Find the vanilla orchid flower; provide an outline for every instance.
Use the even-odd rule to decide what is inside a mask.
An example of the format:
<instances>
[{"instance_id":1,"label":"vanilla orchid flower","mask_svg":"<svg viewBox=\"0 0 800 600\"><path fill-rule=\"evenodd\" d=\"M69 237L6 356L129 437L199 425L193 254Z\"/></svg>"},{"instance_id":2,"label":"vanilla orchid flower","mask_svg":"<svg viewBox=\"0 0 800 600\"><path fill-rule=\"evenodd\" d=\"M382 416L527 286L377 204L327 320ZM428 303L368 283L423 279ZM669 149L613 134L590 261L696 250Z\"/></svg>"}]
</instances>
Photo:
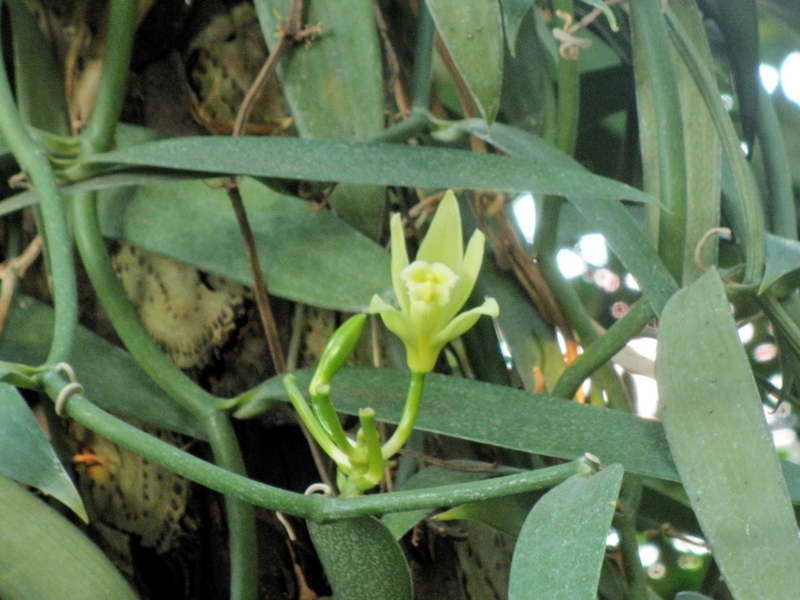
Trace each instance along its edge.
<instances>
[{"instance_id":1,"label":"vanilla orchid flower","mask_svg":"<svg viewBox=\"0 0 800 600\"><path fill-rule=\"evenodd\" d=\"M498 303L490 297L480 306L458 314L472 292L483 260L485 237L478 229L473 234L464 253L463 246L461 220L458 204L452 191L448 191L442 200L414 261L409 262L400 214L395 214L391 220L391 245L393 286L399 309L393 307L376 295L371 300L370 313L379 313L386 327L403 341L406 348L408 365L413 373L423 374L431 371L443 347L450 341L468 331L483 314L495 317L499 314Z\"/></svg>"}]
</instances>

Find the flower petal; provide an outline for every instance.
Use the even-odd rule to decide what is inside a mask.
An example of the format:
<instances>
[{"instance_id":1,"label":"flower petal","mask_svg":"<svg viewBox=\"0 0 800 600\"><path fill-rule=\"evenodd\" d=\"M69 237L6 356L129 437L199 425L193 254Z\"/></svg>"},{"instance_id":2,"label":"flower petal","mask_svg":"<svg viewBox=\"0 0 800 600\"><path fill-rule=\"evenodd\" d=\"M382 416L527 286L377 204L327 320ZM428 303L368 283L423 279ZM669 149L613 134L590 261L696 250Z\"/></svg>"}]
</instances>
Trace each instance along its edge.
<instances>
[{"instance_id":1,"label":"flower petal","mask_svg":"<svg viewBox=\"0 0 800 600\"><path fill-rule=\"evenodd\" d=\"M416 331L414 329L408 316L402 312L389 305L376 294L373 297L370 304L369 312L373 314L378 313L386 326L390 331L396 335L407 345L411 344L416 345L418 340Z\"/></svg>"},{"instance_id":2,"label":"flower petal","mask_svg":"<svg viewBox=\"0 0 800 600\"><path fill-rule=\"evenodd\" d=\"M431 346L440 350L445 344L468 331L477 321L481 315L485 315L496 317L499 315L499 306L494 298L487 298L485 302L480 306L472 309L461 314L456 317L443 329L436 334L431 342Z\"/></svg>"},{"instance_id":3,"label":"flower petal","mask_svg":"<svg viewBox=\"0 0 800 600\"><path fill-rule=\"evenodd\" d=\"M400 277L401 272L409 265L409 261L401 217L398 213L392 216L390 223L391 239L391 266L393 287L399 306L404 313L408 313L409 305L408 291L404 281ZM370 305L370 312L375 312Z\"/></svg>"},{"instance_id":4,"label":"flower petal","mask_svg":"<svg viewBox=\"0 0 800 600\"><path fill-rule=\"evenodd\" d=\"M436 213L418 251L416 259L432 264L441 263L447 266L457 274L462 261L463 249L463 237L460 213L458 203L452 191L448 191L440 203Z\"/></svg>"},{"instance_id":5,"label":"flower petal","mask_svg":"<svg viewBox=\"0 0 800 600\"><path fill-rule=\"evenodd\" d=\"M484 254L485 236L481 231L476 230L471 237L459 271L456 272L459 278L450 293L450 302L446 311L446 317L448 321L453 318L464 305L472 292L481 267Z\"/></svg>"}]
</instances>

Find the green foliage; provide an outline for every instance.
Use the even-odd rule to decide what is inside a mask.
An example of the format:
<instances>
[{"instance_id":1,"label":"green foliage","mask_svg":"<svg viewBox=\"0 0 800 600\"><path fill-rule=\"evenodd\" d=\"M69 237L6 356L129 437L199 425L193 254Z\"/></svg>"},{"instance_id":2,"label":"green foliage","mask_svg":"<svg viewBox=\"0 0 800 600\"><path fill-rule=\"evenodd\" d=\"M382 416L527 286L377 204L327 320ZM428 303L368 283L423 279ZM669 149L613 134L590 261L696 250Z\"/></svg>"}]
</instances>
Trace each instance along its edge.
<instances>
[{"instance_id":1,"label":"green foliage","mask_svg":"<svg viewBox=\"0 0 800 600\"><path fill-rule=\"evenodd\" d=\"M66 468L29 408L46 396L66 415L115 446L224 494L231 598L256 600L260 586L255 505L304 518L334 595L341 599L414 597L406 534L454 520L477 520L517 539L507 588L509 598L651 599L666 593L687 600L728 593L738 600L791 597L799 587L800 546L792 503L800 504L800 466L779 459L762 404L800 407L800 307L797 228L797 106L759 90L760 60L781 61L800 39L786 2L767 3L772 13L759 14L756 2L636 1L627 10L598 1L475 0L430 0L414 3L306 0L300 31L286 30L298 4L285 0L256 0L260 34L273 52L285 51L276 68L286 112L281 135L176 137L120 123L140 2L117 0L85 30L97 32L83 61L104 57L93 114L74 135L75 95L66 99L62 61L22 1L10 1L0 72L0 165L6 177L22 170L31 189L0 201L3 287L0 350L0 595L4 598L128 598L134 593L86 536L8 477L51 496L85 520L86 511ZM297 305L364 314L375 294L382 313L397 316L390 290L406 285L386 249L391 221L393 244L431 263L418 286L430 286L445 262L431 246L461 248L461 239L479 228L488 242L483 266L468 250L470 270L451 269L469 315L492 315L425 361L426 377L383 365L404 366L403 348L372 322L373 367L345 366L345 354L357 353L365 315L353 318L345 345L331 348L306 400L314 368L295 369L287 390L275 350L260 384L232 398L217 397L171 362L149 335L114 271L105 237L187 264L204 287L214 277L257 289L260 277L285 311ZM252 418L290 399L341 469L339 497L300 494L250 480L232 419ZM38 300L13 292L25 239L21 210L30 210L46 249ZM707 544L710 554L690 576L656 577L652 568L680 569L677 561L642 565L638 547L655 538L675 557L677 540ZM600 233L613 255L605 265L586 265L585 281L565 279L556 264L560 249L577 250L588 233ZM625 348L633 338L656 338L660 422L635 415L645 395L631 377L653 374L653 363ZM420 453L435 439L457 440L460 451L492 452L496 463L436 458L426 467L415 452L398 455L413 427ZM124 351L77 324L78 308L91 293L99 300ZM114 416L111 412L208 442L208 462ZM523 240L510 206L518 192L534 196L537 225L532 245ZM429 225L438 192L454 188L465 224ZM291 347L295 366L306 327L280 318L271 341ZM406 345L418 342L432 313L422 311L402 331ZM253 240L228 204L235 176ZM394 490L363 495L397 464ZM388 441L379 439L375 419L400 426ZM736 318L753 324L753 342L741 344ZM620 537L613 560L605 560L610 527ZM89 281L75 276L75 246ZM500 311L478 309L487 298L496 298ZM701 578L718 567L724 584ZM359 416L360 431L340 415ZM447 195L442 215L457 209ZM637 289L619 286L629 275Z\"/></svg>"}]
</instances>

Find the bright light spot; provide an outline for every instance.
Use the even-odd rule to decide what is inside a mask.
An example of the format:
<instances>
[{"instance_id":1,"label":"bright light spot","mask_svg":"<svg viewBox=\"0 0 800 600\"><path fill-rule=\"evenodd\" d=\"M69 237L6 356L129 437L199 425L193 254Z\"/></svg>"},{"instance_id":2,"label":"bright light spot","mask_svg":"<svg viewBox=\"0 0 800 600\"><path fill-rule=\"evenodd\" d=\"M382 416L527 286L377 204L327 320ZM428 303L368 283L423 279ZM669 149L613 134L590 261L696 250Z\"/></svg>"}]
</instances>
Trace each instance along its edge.
<instances>
[{"instance_id":1,"label":"bright light spot","mask_svg":"<svg viewBox=\"0 0 800 600\"><path fill-rule=\"evenodd\" d=\"M528 244L532 244L534 237L536 225L536 210L533 196L529 193L523 193L516 198L512 204L512 208L519 227L522 234Z\"/></svg>"},{"instance_id":2,"label":"bright light spot","mask_svg":"<svg viewBox=\"0 0 800 600\"><path fill-rule=\"evenodd\" d=\"M576 247L576 251L581 258L589 264L597 267L601 267L606 265L608 261L608 253L605 240L602 234L589 234L581 237Z\"/></svg>"},{"instance_id":3,"label":"bright light spot","mask_svg":"<svg viewBox=\"0 0 800 600\"><path fill-rule=\"evenodd\" d=\"M782 388L783 380L781 373L776 373L768 378L768 380L775 388L780 389Z\"/></svg>"},{"instance_id":4,"label":"bright light spot","mask_svg":"<svg viewBox=\"0 0 800 600\"><path fill-rule=\"evenodd\" d=\"M790 446L797 441L797 434L795 430L790 428L782 428L780 429L776 429L772 431L773 442L775 446L779 450Z\"/></svg>"},{"instance_id":5,"label":"bright light spot","mask_svg":"<svg viewBox=\"0 0 800 600\"><path fill-rule=\"evenodd\" d=\"M780 80L780 76L778 71L774 66L764 63L762 63L759 68L759 72L762 83L766 91L770 94L772 94L778 85Z\"/></svg>"},{"instance_id":6,"label":"bright light spot","mask_svg":"<svg viewBox=\"0 0 800 600\"><path fill-rule=\"evenodd\" d=\"M556 338L560 351L562 355L566 354L566 340L560 330L556 330Z\"/></svg>"},{"instance_id":7,"label":"bright light spot","mask_svg":"<svg viewBox=\"0 0 800 600\"><path fill-rule=\"evenodd\" d=\"M747 143L748 142L742 141L740 143L740 147L744 155L749 155L749 147Z\"/></svg>"},{"instance_id":8,"label":"bright light spot","mask_svg":"<svg viewBox=\"0 0 800 600\"><path fill-rule=\"evenodd\" d=\"M587 270L587 266L583 259L574 252L567 249L561 249L557 255L557 263L560 271L567 280L584 274Z\"/></svg>"},{"instance_id":9,"label":"bright light spot","mask_svg":"<svg viewBox=\"0 0 800 600\"><path fill-rule=\"evenodd\" d=\"M636 405L636 411L637 415L643 418L656 419L658 408L658 391L656 381L649 377L637 374L631 374L635 387Z\"/></svg>"},{"instance_id":10,"label":"bright light spot","mask_svg":"<svg viewBox=\"0 0 800 600\"><path fill-rule=\"evenodd\" d=\"M734 101L733 97L729 94L721 94L721 99L724 107L727 111L731 111L734 105Z\"/></svg>"},{"instance_id":11,"label":"bright light spot","mask_svg":"<svg viewBox=\"0 0 800 600\"><path fill-rule=\"evenodd\" d=\"M777 346L772 343L762 343L753 350L753 356L756 362L769 362L777 356Z\"/></svg>"},{"instance_id":12,"label":"bright light spot","mask_svg":"<svg viewBox=\"0 0 800 600\"><path fill-rule=\"evenodd\" d=\"M635 338L629 341L628 345L635 351L646 358L651 360L655 360L657 352L657 342L656 338L642 337L640 338Z\"/></svg>"},{"instance_id":13,"label":"bright light spot","mask_svg":"<svg viewBox=\"0 0 800 600\"><path fill-rule=\"evenodd\" d=\"M800 52L791 52L783 61L779 69L781 88L787 99L800 105Z\"/></svg>"},{"instance_id":14,"label":"bright light spot","mask_svg":"<svg viewBox=\"0 0 800 600\"><path fill-rule=\"evenodd\" d=\"M606 546L614 548L618 546L620 542L620 538L618 532L612 529L608 535L606 539Z\"/></svg>"},{"instance_id":15,"label":"bright light spot","mask_svg":"<svg viewBox=\"0 0 800 600\"><path fill-rule=\"evenodd\" d=\"M627 273L624 278L624 284L628 289L636 291L640 291L640 288L635 278L631 273Z\"/></svg>"},{"instance_id":16,"label":"bright light spot","mask_svg":"<svg viewBox=\"0 0 800 600\"><path fill-rule=\"evenodd\" d=\"M752 323L747 323L738 329L738 334L742 344L747 344L752 340L754 333L754 327Z\"/></svg>"},{"instance_id":17,"label":"bright light spot","mask_svg":"<svg viewBox=\"0 0 800 600\"><path fill-rule=\"evenodd\" d=\"M646 568L656 564L660 556L660 550L657 545L650 543L640 545L639 550L639 555L642 566Z\"/></svg>"},{"instance_id":18,"label":"bright light spot","mask_svg":"<svg viewBox=\"0 0 800 600\"><path fill-rule=\"evenodd\" d=\"M709 552L702 539L692 536L686 535L683 539L673 538L672 544L676 551L683 553L690 553L699 556L707 555Z\"/></svg>"}]
</instances>

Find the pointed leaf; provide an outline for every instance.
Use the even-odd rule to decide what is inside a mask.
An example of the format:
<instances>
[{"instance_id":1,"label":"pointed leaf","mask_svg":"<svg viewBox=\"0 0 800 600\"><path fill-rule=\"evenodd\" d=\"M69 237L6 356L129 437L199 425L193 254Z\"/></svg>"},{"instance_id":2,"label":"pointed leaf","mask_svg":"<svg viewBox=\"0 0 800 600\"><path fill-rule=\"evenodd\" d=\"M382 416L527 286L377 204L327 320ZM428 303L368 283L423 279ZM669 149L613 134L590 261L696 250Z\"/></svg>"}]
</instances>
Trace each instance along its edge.
<instances>
[{"instance_id":1,"label":"pointed leaf","mask_svg":"<svg viewBox=\"0 0 800 600\"><path fill-rule=\"evenodd\" d=\"M520 25L527 12L531 9L534 4L535 0L501 0L503 19L508 50L512 56L516 56L516 40Z\"/></svg>"},{"instance_id":2,"label":"pointed leaf","mask_svg":"<svg viewBox=\"0 0 800 600\"><path fill-rule=\"evenodd\" d=\"M563 168L508 157L429 147L267 137L249 138L204 137L194 138L188 137L146 143L112 152L86 157L87 163L161 168L215 175L237 174L258 177L273 177L328 182L332 181L393 186L514 190L597 199L622 199L640 202L655 202L654 198L628 185L586 172L564 172Z\"/></svg>"},{"instance_id":3,"label":"pointed leaf","mask_svg":"<svg viewBox=\"0 0 800 600\"><path fill-rule=\"evenodd\" d=\"M290 54L281 64L278 73L282 83L281 90L286 100L299 135L306 138L364 141L376 137L384 128L384 100L381 49L372 1L367 0L327 0L323 2L306 2L305 21L310 27L321 23L323 33L306 47ZM371 237L377 237L384 210L385 191L379 187L346 185L335 189L329 201L336 213L361 232ZM271 49L290 6L289 0L259 0L255 2L263 34Z\"/></svg>"},{"instance_id":4,"label":"pointed leaf","mask_svg":"<svg viewBox=\"0 0 800 600\"><path fill-rule=\"evenodd\" d=\"M137 597L117 569L89 538L55 510L13 481L0 475L0 546L3 550L0 554L0 597L7 600L135 600Z\"/></svg>"},{"instance_id":5,"label":"pointed leaf","mask_svg":"<svg viewBox=\"0 0 800 600\"><path fill-rule=\"evenodd\" d=\"M499 111L502 82L504 46L501 9L498 0L425 0L437 29L459 72L470 92L482 116L490 127Z\"/></svg>"},{"instance_id":6,"label":"pointed leaf","mask_svg":"<svg viewBox=\"0 0 800 600\"><path fill-rule=\"evenodd\" d=\"M661 317L656 371L665 432L682 481L707 541L733 595L738 598L791 598L800 587L800 546L795 518L749 362L738 336L722 283L714 268L676 295L668 303Z\"/></svg>"},{"instance_id":7,"label":"pointed leaf","mask_svg":"<svg viewBox=\"0 0 800 600\"><path fill-rule=\"evenodd\" d=\"M70 130L61 69L54 59L55 55L47 40L43 36L35 18L21 0L15 0L8 3L12 26L12 38L14 46L14 58L15 92L23 120L28 124L55 134L70 135Z\"/></svg>"},{"instance_id":8,"label":"pointed leaf","mask_svg":"<svg viewBox=\"0 0 800 600\"><path fill-rule=\"evenodd\" d=\"M308 529L331 586L335 597L350 600L411 600L413 596L411 579L405 556L389 530L374 517L359 517L325 524L309 521Z\"/></svg>"},{"instance_id":9,"label":"pointed leaf","mask_svg":"<svg viewBox=\"0 0 800 600\"><path fill-rule=\"evenodd\" d=\"M778 280L783 276L800 271L800 242L766 233L765 238L765 248L766 252L765 271L759 290L759 295L763 293Z\"/></svg>"},{"instance_id":10,"label":"pointed leaf","mask_svg":"<svg viewBox=\"0 0 800 600\"><path fill-rule=\"evenodd\" d=\"M32 414L25 401L15 387L6 383L0 383L0 473L19 482L36 488L57 499L72 510L84 521L88 521L88 516L76 488Z\"/></svg>"},{"instance_id":11,"label":"pointed leaf","mask_svg":"<svg viewBox=\"0 0 800 600\"><path fill-rule=\"evenodd\" d=\"M621 465L613 465L590 477L574 476L550 491L535 505L522 528L512 562L508 600L532 600L542 598L554 600L592 600L596 598L600 572L606 548L606 543L623 474Z\"/></svg>"},{"instance_id":12,"label":"pointed leaf","mask_svg":"<svg viewBox=\"0 0 800 600\"><path fill-rule=\"evenodd\" d=\"M438 521L461 520L471 520L481 522L513 537L517 537L534 504L540 495L531 491L530 493L521 494L461 505L437 515L433 518Z\"/></svg>"},{"instance_id":13,"label":"pointed leaf","mask_svg":"<svg viewBox=\"0 0 800 600\"><path fill-rule=\"evenodd\" d=\"M452 469L438 466L433 466L422 469L410 477L397 491L430 488L440 486L481 480L493 474L489 471L478 472L474 471L457 470L457 461ZM389 530L395 539L399 540L412 528L433 511L422 508L421 510L390 513L383 516L381 521Z\"/></svg>"}]
</instances>

